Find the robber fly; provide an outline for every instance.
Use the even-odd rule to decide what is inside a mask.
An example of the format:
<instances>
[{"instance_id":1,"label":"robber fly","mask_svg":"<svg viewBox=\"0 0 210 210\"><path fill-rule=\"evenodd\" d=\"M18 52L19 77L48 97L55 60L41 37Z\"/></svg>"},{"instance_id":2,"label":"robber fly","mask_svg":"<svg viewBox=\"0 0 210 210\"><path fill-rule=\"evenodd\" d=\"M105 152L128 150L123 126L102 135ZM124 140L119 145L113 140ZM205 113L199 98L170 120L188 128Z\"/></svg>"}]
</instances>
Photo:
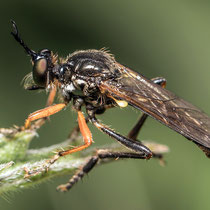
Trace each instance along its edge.
<instances>
[{"instance_id":1,"label":"robber fly","mask_svg":"<svg viewBox=\"0 0 210 210\"><path fill-rule=\"evenodd\" d=\"M166 83L165 78L157 78L149 80L140 74L122 65L115 60L113 56L104 50L83 50L74 52L67 57L58 59L58 56L48 49L43 49L37 52L30 49L20 37L16 24L12 20L13 30L12 34L17 42L23 47L32 60L33 68L32 72L26 79L25 89L32 90L45 89L50 92L46 108L37 111L29 115L25 122L25 129L31 128L31 122L39 119L46 118L65 108L71 100L73 103L73 108L78 112L78 124L85 144L69 150L58 152L51 161L53 164L59 157L82 150L91 145L92 141L92 136L86 122L89 121L101 131L107 134L132 151L129 153L109 153L93 158L83 167L82 171L73 177L63 190L69 189L78 179L81 175L90 171L100 158L111 158L115 157L148 159L155 155L151 150L136 139L139 131L148 116L153 118L179 133L196 144L210 157L210 118L204 113L196 107L182 99L164 88ZM127 137L121 135L100 122L95 116L103 113L109 108L116 107L126 107L128 104L144 113ZM57 91L61 94L62 103L53 105L53 101ZM87 116L86 120L81 110L82 106L85 106Z\"/></svg>"}]
</instances>

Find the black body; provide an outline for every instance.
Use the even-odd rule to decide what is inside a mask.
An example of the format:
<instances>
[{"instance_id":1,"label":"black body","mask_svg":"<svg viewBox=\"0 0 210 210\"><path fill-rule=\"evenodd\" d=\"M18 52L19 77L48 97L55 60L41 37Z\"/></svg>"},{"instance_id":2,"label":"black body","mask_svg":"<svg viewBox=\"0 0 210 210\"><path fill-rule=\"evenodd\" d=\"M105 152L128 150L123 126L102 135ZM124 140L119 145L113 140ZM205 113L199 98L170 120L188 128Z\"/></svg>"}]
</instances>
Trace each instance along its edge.
<instances>
[{"instance_id":1,"label":"black body","mask_svg":"<svg viewBox=\"0 0 210 210\"><path fill-rule=\"evenodd\" d=\"M80 110L82 106L86 106L87 113L90 121L95 124L99 122L95 119L95 114L101 114L108 108L117 106L121 106L119 102L126 103L140 110L194 142L209 156L210 152L210 119L206 114L196 107L177 96L159 85L126 67L116 62L112 55L103 50L87 50L74 52L65 59L58 60L56 56L49 50L42 50L37 53L29 49L20 38L17 27L13 21L14 32L12 33L15 38L24 48L31 57L34 65L33 71L30 82L27 81L26 88L33 90L46 88L48 91L53 85L57 86L61 93L63 99L67 104L73 99L73 105L76 110ZM115 138L111 130L100 129ZM116 138L120 138L119 134Z\"/></svg>"}]
</instances>

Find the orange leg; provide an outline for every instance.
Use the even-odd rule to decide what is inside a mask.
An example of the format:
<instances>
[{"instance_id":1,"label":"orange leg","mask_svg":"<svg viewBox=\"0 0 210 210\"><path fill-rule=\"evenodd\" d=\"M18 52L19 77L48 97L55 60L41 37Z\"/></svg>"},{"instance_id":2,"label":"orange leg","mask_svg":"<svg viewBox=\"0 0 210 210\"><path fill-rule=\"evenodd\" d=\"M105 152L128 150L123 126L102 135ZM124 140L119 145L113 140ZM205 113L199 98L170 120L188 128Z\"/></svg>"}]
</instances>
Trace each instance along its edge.
<instances>
[{"instance_id":1,"label":"orange leg","mask_svg":"<svg viewBox=\"0 0 210 210\"><path fill-rule=\"evenodd\" d=\"M79 128L84 140L84 144L80 146L65 151L61 151L56 154L53 158L48 161L48 164L52 164L56 161L62 156L63 156L80 151L88 147L93 143L92 136L92 135L88 127L84 116L82 112L80 111L78 111L78 122ZM49 168L49 165L46 167Z\"/></svg>"},{"instance_id":2,"label":"orange leg","mask_svg":"<svg viewBox=\"0 0 210 210\"><path fill-rule=\"evenodd\" d=\"M32 121L37 120L43 118L45 118L56 113L60 111L65 107L66 107L66 104L62 103L60 104L53 105L37 111L30 114L26 120L25 123L25 129L29 128Z\"/></svg>"},{"instance_id":3,"label":"orange leg","mask_svg":"<svg viewBox=\"0 0 210 210\"><path fill-rule=\"evenodd\" d=\"M84 141L84 145L79 146L69 150L64 151L60 151L58 155L60 156L64 156L75 152L80 151L88 147L92 144L93 140L92 139L92 135L88 127L84 116L82 112L80 111L78 111L78 122L81 134L82 134Z\"/></svg>"},{"instance_id":4,"label":"orange leg","mask_svg":"<svg viewBox=\"0 0 210 210\"><path fill-rule=\"evenodd\" d=\"M53 86L51 90L50 91L47 101L46 106L47 107L52 105L56 94L57 89L56 86ZM34 123L33 127L36 129L40 128L45 122L46 122L47 118L43 118L39 120Z\"/></svg>"},{"instance_id":5,"label":"orange leg","mask_svg":"<svg viewBox=\"0 0 210 210\"><path fill-rule=\"evenodd\" d=\"M84 116L81 111L78 111L78 122L79 128L84 140L84 144L80 146L65 151L61 151L57 153L57 154L52 157L52 159L47 160L46 164L40 169L31 171L26 171L26 173L25 177L29 177L33 175L37 174L43 171L43 169L46 170L48 170L50 166L51 165L55 162L62 156L64 156L75 152L80 151L88 147L92 144L93 140L92 139L92 135L88 127ZM48 108L46 108L42 110L46 110ZM38 112L40 113L39 110ZM42 111L41 109L40 111Z\"/></svg>"},{"instance_id":6,"label":"orange leg","mask_svg":"<svg viewBox=\"0 0 210 210\"><path fill-rule=\"evenodd\" d=\"M57 89L55 85L51 90L49 94L48 99L46 105L47 106L51 106L53 103L56 93Z\"/></svg>"}]
</instances>

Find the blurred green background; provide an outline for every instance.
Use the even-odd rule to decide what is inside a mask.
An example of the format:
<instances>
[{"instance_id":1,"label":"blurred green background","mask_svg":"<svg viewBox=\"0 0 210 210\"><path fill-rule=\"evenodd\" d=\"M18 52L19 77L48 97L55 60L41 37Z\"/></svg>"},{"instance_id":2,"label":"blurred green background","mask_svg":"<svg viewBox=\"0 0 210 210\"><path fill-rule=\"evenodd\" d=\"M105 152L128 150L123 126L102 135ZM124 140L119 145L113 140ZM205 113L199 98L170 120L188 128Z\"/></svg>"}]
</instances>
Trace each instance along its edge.
<instances>
[{"instance_id":1,"label":"blurred green background","mask_svg":"<svg viewBox=\"0 0 210 210\"><path fill-rule=\"evenodd\" d=\"M28 92L24 90L20 84L23 77L31 71L31 65L23 50L13 39L10 34L11 28L10 19L14 19L17 23L21 34L26 43L34 50L48 48L64 56L78 49L83 49L108 47L119 62L128 66L149 78L160 76L164 77L168 80L167 88L210 114L210 11L210 1L204 0L146 0L125 1L121 0L110 1L89 0L83 1L78 0L42 1L22 1L2 0L0 12L1 31L0 35L1 47L0 53L1 65L0 88L0 127L9 127L14 124L22 125L28 114L43 107L47 98L45 93ZM193 144L180 135L149 118L139 138L152 140L168 145L172 151L166 156L167 166L162 168L156 160L147 161L135 160L127 160L119 161L96 168L69 192L64 194L56 192L56 186L67 181L69 176L58 178L33 188L6 195L0 199L0 210L23 209L51 209L55 210L74 209L107 209L111 210L118 209L142 209L147 210L156 209L209 209L210 165L210 160ZM51 117L51 122L46 124L39 132L40 137L34 140L31 147L37 148L54 144L65 139L69 131L75 124L76 115L69 109ZM99 117L105 123L110 125L122 134L126 134L138 118L139 112L130 108L109 110L104 115ZM96 145L111 144L113 140L100 133L90 125Z\"/></svg>"}]
</instances>

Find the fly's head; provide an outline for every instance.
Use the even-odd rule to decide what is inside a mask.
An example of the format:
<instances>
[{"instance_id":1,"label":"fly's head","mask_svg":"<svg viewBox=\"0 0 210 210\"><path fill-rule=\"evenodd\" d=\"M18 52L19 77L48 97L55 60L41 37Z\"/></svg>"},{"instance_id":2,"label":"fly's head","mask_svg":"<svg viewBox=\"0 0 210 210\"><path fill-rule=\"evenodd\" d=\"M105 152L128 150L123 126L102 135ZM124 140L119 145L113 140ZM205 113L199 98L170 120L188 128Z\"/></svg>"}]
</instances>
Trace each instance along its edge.
<instances>
[{"instance_id":1,"label":"fly's head","mask_svg":"<svg viewBox=\"0 0 210 210\"><path fill-rule=\"evenodd\" d=\"M24 48L26 52L31 58L33 66L32 74L32 78L34 83L33 87L36 89L42 89L47 88L48 85L52 82L53 82L53 69L58 67L57 66L57 56L52 53L53 52L48 49L43 49L37 52L34 51L29 48L20 37L17 27L16 22L12 21L13 28L13 32L11 32L11 33L17 42ZM27 88L30 89L30 88L31 87Z\"/></svg>"},{"instance_id":2,"label":"fly's head","mask_svg":"<svg viewBox=\"0 0 210 210\"><path fill-rule=\"evenodd\" d=\"M57 60L55 55L50 50L46 49L39 50L35 58L32 59L33 67L32 73L34 82L35 82L38 86L46 88L48 84L53 81L53 69L57 67Z\"/></svg>"}]
</instances>

